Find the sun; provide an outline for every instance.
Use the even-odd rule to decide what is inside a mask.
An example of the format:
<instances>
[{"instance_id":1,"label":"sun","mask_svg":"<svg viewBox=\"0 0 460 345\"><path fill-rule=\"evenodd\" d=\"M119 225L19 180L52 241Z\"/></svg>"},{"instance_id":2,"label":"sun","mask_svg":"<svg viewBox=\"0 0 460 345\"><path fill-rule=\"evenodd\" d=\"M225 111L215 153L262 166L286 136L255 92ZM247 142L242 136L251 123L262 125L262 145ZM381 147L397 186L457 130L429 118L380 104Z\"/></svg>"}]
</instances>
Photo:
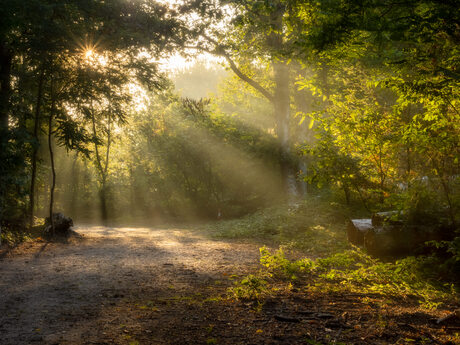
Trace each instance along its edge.
<instances>
[{"instance_id":1,"label":"sun","mask_svg":"<svg viewBox=\"0 0 460 345\"><path fill-rule=\"evenodd\" d=\"M84 53L84 57L87 59L91 58L94 54L94 50L90 48L89 48L85 50Z\"/></svg>"}]
</instances>

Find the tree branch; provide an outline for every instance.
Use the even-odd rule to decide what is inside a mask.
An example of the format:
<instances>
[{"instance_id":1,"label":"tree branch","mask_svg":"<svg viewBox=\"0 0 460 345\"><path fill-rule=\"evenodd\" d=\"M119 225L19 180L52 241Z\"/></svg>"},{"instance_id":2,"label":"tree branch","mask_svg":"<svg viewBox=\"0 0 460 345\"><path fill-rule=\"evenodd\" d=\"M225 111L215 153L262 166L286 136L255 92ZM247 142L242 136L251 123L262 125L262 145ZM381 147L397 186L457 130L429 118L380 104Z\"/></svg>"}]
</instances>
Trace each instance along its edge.
<instances>
[{"instance_id":1,"label":"tree branch","mask_svg":"<svg viewBox=\"0 0 460 345\"><path fill-rule=\"evenodd\" d=\"M237 67L233 60L225 53L226 54L222 54L229 64L232 70L239 78L247 83L262 94L263 96L273 103L274 99L273 95L264 88L258 83L254 80L247 76L243 74L241 70Z\"/></svg>"},{"instance_id":2,"label":"tree branch","mask_svg":"<svg viewBox=\"0 0 460 345\"><path fill-rule=\"evenodd\" d=\"M204 34L201 35L210 43L212 43L215 47L214 51L200 46L189 47L191 46L185 48L198 49L207 52L214 55L223 56L228 63L232 71L242 80L251 86L256 90L262 94L266 99L273 103L274 101L274 96L266 89L256 81L243 73L236 64L230 56L220 44L216 41L210 37Z\"/></svg>"}]
</instances>

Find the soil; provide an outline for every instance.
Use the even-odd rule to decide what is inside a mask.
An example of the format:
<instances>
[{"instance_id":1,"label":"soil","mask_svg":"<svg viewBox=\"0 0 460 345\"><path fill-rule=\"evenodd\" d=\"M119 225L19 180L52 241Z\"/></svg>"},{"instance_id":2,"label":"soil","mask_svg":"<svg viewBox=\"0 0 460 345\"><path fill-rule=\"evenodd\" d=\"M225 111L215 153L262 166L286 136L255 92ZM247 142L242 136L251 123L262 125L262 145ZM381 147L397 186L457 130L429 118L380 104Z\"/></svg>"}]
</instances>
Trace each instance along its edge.
<instances>
[{"instance_id":1,"label":"soil","mask_svg":"<svg viewBox=\"0 0 460 345\"><path fill-rule=\"evenodd\" d=\"M276 344L454 344L459 341L460 325L455 316L437 325L436 319L449 313L456 306L445 306L435 311L422 310L414 300L388 300L380 296L313 292L301 286L277 291L262 303L238 301L228 296L228 290L241 276L258 270L259 244L212 240L204 233L197 230L169 228L165 229L90 227L76 227L78 235L67 241L55 242L37 241L24 243L13 250L1 253L0 270L0 344Z\"/></svg>"}]
</instances>

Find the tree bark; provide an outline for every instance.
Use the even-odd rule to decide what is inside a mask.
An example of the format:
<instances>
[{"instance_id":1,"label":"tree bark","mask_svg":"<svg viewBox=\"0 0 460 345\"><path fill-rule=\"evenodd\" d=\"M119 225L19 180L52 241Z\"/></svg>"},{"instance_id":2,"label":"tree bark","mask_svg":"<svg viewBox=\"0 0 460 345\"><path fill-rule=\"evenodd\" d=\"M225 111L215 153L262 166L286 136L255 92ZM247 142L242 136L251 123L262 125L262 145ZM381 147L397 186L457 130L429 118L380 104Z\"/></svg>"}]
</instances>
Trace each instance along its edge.
<instances>
[{"instance_id":1,"label":"tree bark","mask_svg":"<svg viewBox=\"0 0 460 345\"><path fill-rule=\"evenodd\" d=\"M448 210L450 221L451 219L453 229L456 229L456 216L454 210L454 206L450 196L450 192L449 188L448 183L446 180L445 176L440 176L441 186L442 184L442 189L448 205Z\"/></svg>"},{"instance_id":2,"label":"tree bark","mask_svg":"<svg viewBox=\"0 0 460 345\"><path fill-rule=\"evenodd\" d=\"M78 156L76 152L75 155L74 160L72 164L71 175L71 181L73 181L71 190L72 194L70 202L70 213L73 218L77 213L77 203L79 199L80 183L80 168L78 164Z\"/></svg>"},{"instance_id":3,"label":"tree bark","mask_svg":"<svg viewBox=\"0 0 460 345\"><path fill-rule=\"evenodd\" d=\"M350 190L349 186L345 183L342 182L343 186L344 196L345 194L346 205L350 205Z\"/></svg>"},{"instance_id":4,"label":"tree bark","mask_svg":"<svg viewBox=\"0 0 460 345\"><path fill-rule=\"evenodd\" d=\"M56 181L56 174L54 160L54 154L52 144L52 130L55 102L54 96L52 90L51 93L52 101L48 125L48 146L49 150L51 167L52 175L52 181L50 191L49 215L50 219L51 231L52 235L55 235L55 231L53 215L54 199L54 193Z\"/></svg>"},{"instance_id":5,"label":"tree bark","mask_svg":"<svg viewBox=\"0 0 460 345\"><path fill-rule=\"evenodd\" d=\"M34 126L34 131L33 133L35 141L33 148L31 163L32 164L31 171L31 181L29 197L29 211L28 209L29 217L29 226L32 227L33 225L33 221L35 201L35 191L36 177L37 163L39 144L39 136L38 134L40 126L40 114L42 98L43 93L44 73L44 66L42 68L39 79L35 111Z\"/></svg>"},{"instance_id":6,"label":"tree bark","mask_svg":"<svg viewBox=\"0 0 460 345\"><path fill-rule=\"evenodd\" d=\"M101 187L99 191L100 203L101 217L104 225L107 225L108 216L107 205L107 199L106 188L107 188L106 184L106 180L104 177L101 183Z\"/></svg>"},{"instance_id":7,"label":"tree bark","mask_svg":"<svg viewBox=\"0 0 460 345\"><path fill-rule=\"evenodd\" d=\"M275 115L276 129L276 133L279 141L281 153L281 163L280 161L282 179L285 191L289 197L295 197L298 195L296 183L296 179L294 169L291 163L290 136L290 91L289 84L290 80L289 75L290 70L287 64L280 62L275 62L273 66L274 71L275 83L274 101L273 103Z\"/></svg>"},{"instance_id":8,"label":"tree bark","mask_svg":"<svg viewBox=\"0 0 460 345\"><path fill-rule=\"evenodd\" d=\"M100 154L98 144L94 142L96 157L96 166L99 173L101 186L99 192L101 217L105 226L107 223L108 218L107 201L107 179L109 163L110 156L111 136L111 113L110 109L108 114L107 135L107 146L105 158L105 162L102 161L103 159ZM92 115L92 124L93 134L94 138L97 138L97 133L96 122L94 114L94 108L91 109Z\"/></svg>"},{"instance_id":9,"label":"tree bark","mask_svg":"<svg viewBox=\"0 0 460 345\"><path fill-rule=\"evenodd\" d=\"M0 42L0 161L4 162L8 151L9 125L10 98L11 94L11 72L13 55L5 42ZM5 168L0 169L0 243L1 245L1 239L2 225L5 208L6 181L5 180L7 172Z\"/></svg>"},{"instance_id":10,"label":"tree bark","mask_svg":"<svg viewBox=\"0 0 460 345\"><path fill-rule=\"evenodd\" d=\"M12 57L13 57L11 52L5 43L0 43L0 130L2 143L6 141L8 131L9 115L10 106L11 86L11 79Z\"/></svg>"},{"instance_id":11,"label":"tree bark","mask_svg":"<svg viewBox=\"0 0 460 345\"><path fill-rule=\"evenodd\" d=\"M276 125L276 132L280 144L281 156L281 172L284 188L289 198L294 198L298 196L295 169L291 162L291 156L290 147L291 143L290 128L290 117L291 119L290 106L291 102L290 97L290 68L286 61L281 57L276 56L284 49L283 24L283 19L286 9L283 4L279 3L277 7L272 13L270 17L270 22L272 30L267 36L267 43L272 51L272 62L274 74L275 87L273 101Z\"/></svg>"},{"instance_id":12,"label":"tree bark","mask_svg":"<svg viewBox=\"0 0 460 345\"><path fill-rule=\"evenodd\" d=\"M296 111L301 112L304 116L312 110L312 93L304 89L300 90L296 87L293 88L294 98L293 96ZM295 138L296 142L300 144L312 144L314 139L312 127L314 125L310 121L304 121L296 125L298 133ZM308 185L304 178L308 173L307 159L304 155L303 157L299 157L298 168L297 166L298 174L298 191L301 196L306 196L308 192ZM299 63L295 63L293 67L297 75L303 74L305 78L309 77L307 71L301 67Z\"/></svg>"}]
</instances>

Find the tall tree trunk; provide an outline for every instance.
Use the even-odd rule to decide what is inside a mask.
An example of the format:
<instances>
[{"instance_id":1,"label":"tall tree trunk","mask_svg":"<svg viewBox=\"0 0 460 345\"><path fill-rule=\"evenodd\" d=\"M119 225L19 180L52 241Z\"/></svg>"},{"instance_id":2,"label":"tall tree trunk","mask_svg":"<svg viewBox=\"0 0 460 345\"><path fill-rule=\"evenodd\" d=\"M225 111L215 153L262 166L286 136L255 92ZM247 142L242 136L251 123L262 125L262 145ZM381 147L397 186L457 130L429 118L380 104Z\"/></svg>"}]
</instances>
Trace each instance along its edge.
<instances>
[{"instance_id":1,"label":"tall tree trunk","mask_svg":"<svg viewBox=\"0 0 460 345\"><path fill-rule=\"evenodd\" d=\"M108 219L107 198L108 187L107 182L108 172L110 157L111 139L112 141L111 134L111 124L112 116L111 109L111 105L109 102L109 109L107 121L107 144L105 162L103 177L102 193L103 203L102 205L103 209L103 218L106 224Z\"/></svg>"},{"instance_id":2,"label":"tall tree trunk","mask_svg":"<svg viewBox=\"0 0 460 345\"><path fill-rule=\"evenodd\" d=\"M69 207L70 211L71 217L74 217L77 213L77 203L79 199L80 185L80 167L78 163L78 156L76 152L75 155L74 160L72 164L71 175L71 182L72 180L71 189L72 193Z\"/></svg>"},{"instance_id":3,"label":"tall tree trunk","mask_svg":"<svg viewBox=\"0 0 460 345\"><path fill-rule=\"evenodd\" d=\"M9 126L10 97L11 95L11 76L12 60L13 56L6 43L0 41L0 161L4 164L7 158L8 150ZM0 168L0 245L1 243L1 238L2 226L6 203L5 197L7 184L6 183L6 179L8 172L6 166Z\"/></svg>"},{"instance_id":4,"label":"tall tree trunk","mask_svg":"<svg viewBox=\"0 0 460 345\"><path fill-rule=\"evenodd\" d=\"M107 197L106 188L107 188L105 175L103 177L100 189L99 191L100 203L101 217L104 225L107 225L108 218L107 201Z\"/></svg>"},{"instance_id":5,"label":"tall tree trunk","mask_svg":"<svg viewBox=\"0 0 460 345\"><path fill-rule=\"evenodd\" d=\"M312 93L306 89L299 90L299 88L295 87L293 88L295 108L297 112L301 112L304 116L312 110ZM305 120L302 123L296 124L297 131L296 142L300 144L313 144L313 123L311 121ZM304 178L308 173L307 158L303 156L299 158L297 169L299 177L298 180L298 191L301 196L306 196L308 191L308 185ZM306 78L308 74L307 70L303 68L299 63L294 63L295 73L299 75L302 74Z\"/></svg>"},{"instance_id":6,"label":"tall tree trunk","mask_svg":"<svg viewBox=\"0 0 460 345\"><path fill-rule=\"evenodd\" d=\"M274 88L273 102L276 125L276 132L279 141L281 153L281 172L284 189L290 199L294 198L298 196L295 169L291 162L291 156L290 147L291 143L290 130L290 120L291 116L290 109L290 67L284 59L277 56L284 48L283 24L283 17L286 11L285 5L280 2L270 16L271 31L267 37L267 43L272 48L273 52L272 62L274 74L275 90Z\"/></svg>"},{"instance_id":7,"label":"tall tree trunk","mask_svg":"<svg viewBox=\"0 0 460 345\"><path fill-rule=\"evenodd\" d=\"M129 191L130 201L130 205L129 210L131 211L131 215L135 214L136 206L136 181L135 179L133 166L134 165L130 164L129 169L129 175L130 187Z\"/></svg>"},{"instance_id":8,"label":"tall tree trunk","mask_svg":"<svg viewBox=\"0 0 460 345\"><path fill-rule=\"evenodd\" d=\"M99 173L100 183L101 184L99 192L101 217L104 225L107 225L108 216L107 201L107 179L109 163L110 156L111 136L111 112L110 109L108 114L107 133L107 146L105 158L105 162L103 162L103 157L101 157L96 139L94 142L96 158L96 166ZM97 138L97 133L96 122L94 114L94 110L91 106L92 118L92 122L93 134L94 138Z\"/></svg>"},{"instance_id":9,"label":"tall tree trunk","mask_svg":"<svg viewBox=\"0 0 460 345\"><path fill-rule=\"evenodd\" d=\"M10 103L11 89L11 78L12 58L12 54L6 44L0 42L0 130L2 143L7 142L7 138L9 118Z\"/></svg>"},{"instance_id":10,"label":"tall tree trunk","mask_svg":"<svg viewBox=\"0 0 460 345\"><path fill-rule=\"evenodd\" d=\"M53 215L54 199L54 193L56 181L56 174L54 160L54 154L52 144L52 130L55 102L53 92L51 92L52 101L51 108L48 125L48 146L49 150L51 167L52 175L52 179L50 191L49 215L50 219L51 231L52 235L55 235L55 231Z\"/></svg>"},{"instance_id":11,"label":"tall tree trunk","mask_svg":"<svg viewBox=\"0 0 460 345\"><path fill-rule=\"evenodd\" d=\"M281 153L281 173L285 191L289 197L296 197L298 193L296 183L295 170L291 163L290 138L290 92L289 84L290 80L289 75L290 70L287 64L280 62L275 62L273 67L274 69L275 89L273 102L275 115L276 127L276 132L279 141Z\"/></svg>"},{"instance_id":12,"label":"tall tree trunk","mask_svg":"<svg viewBox=\"0 0 460 345\"><path fill-rule=\"evenodd\" d=\"M37 163L39 144L39 138L40 118L40 114L42 98L43 93L44 73L44 68L42 65L42 68L39 79L37 94L35 113L34 124L34 131L33 133L35 141L33 148L31 163L32 163L31 172L31 181L29 197L29 208L28 212L29 218L29 226L32 227L33 225L33 221L35 201L35 191L36 177Z\"/></svg>"}]
</instances>

